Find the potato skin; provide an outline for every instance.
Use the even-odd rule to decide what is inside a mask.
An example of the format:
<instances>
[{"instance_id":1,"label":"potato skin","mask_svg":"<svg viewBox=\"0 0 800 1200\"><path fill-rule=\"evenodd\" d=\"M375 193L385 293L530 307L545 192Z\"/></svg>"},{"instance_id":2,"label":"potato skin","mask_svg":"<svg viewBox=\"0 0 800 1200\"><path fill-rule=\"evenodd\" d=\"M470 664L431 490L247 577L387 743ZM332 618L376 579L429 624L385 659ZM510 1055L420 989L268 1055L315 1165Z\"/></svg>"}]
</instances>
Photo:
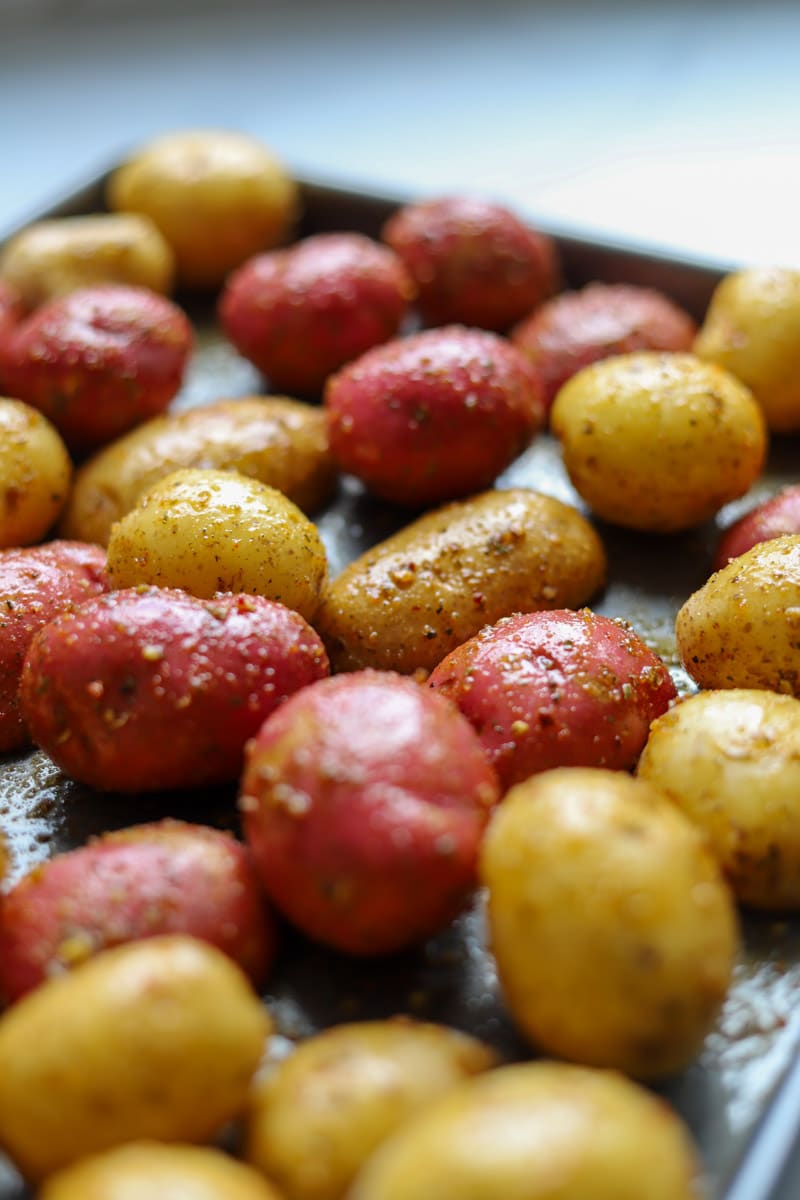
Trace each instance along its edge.
<instances>
[{"instance_id":1,"label":"potato skin","mask_svg":"<svg viewBox=\"0 0 800 1200\"><path fill-rule=\"evenodd\" d=\"M34 1181L91 1153L145 1137L163 1141L204 1141L245 1108L250 1083L272 1024L241 971L220 951L191 937L177 936L148 939L105 951L75 971L49 981L8 1010L0 1021L0 1142L25 1177Z\"/></svg>"},{"instance_id":2,"label":"potato skin","mask_svg":"<svg viewBox=\"0 0 800 1200\"><path fill-rule=\"evenodd\" d=\"M388 954L432 935L457 915L474 883L478 846L491 807L499 798L498 782L469 723L445 700L408 679L385 672L366 671L323 681L301 691L266 721L247 750L240 797L244 831L267 894L290 921L315 940L355 955Z\"/></svg>"},{"instance_id":3,"label":"potato skin","mask_svg":"<svg viewBox=\"0 0 800 1200\"><path fill-rule=\"evenodd\" d=\"M342 1200L358 1170L377 1146L415 1113L464 1080L495 1065L495 1053L475 1039L452 1029L404 1018L339 1025L305 1041L258 1086L248 1118L244 1157L278 1185L287 1200Z\"/></svg>"},{"instance_id":4,"label":"potato skin","mask_svg":"<svg viewBox=\"0 0 800 1200\"><path fill-rule=\"evenodd\" d=\"M686 1128L666 1102L616 1073L541 1061L503 1067L460 1085L413 1118L380 1147L361 1172L348 1200L439 1200L446 1195L466 1200L665 1200L701 1200L700 1165Z\"/></svg>"},{"instance_id":5,"label":"potato skin","mask_svg":"<svg viewBox=\"0 0 800 1200\"><path fill-rule=\"evenodd\" d=\"M723 369L689 354L641 352L605 359L579 371L559 391L551 412L551 427L561 442L565 465L576 490L600 517L622 526L657 533L675 532L702 523L729 501L745 493L761 472L765 459L767 439L763 415L748 389Z\"/></svg>"},{"instance_id":6,"label":"potato skin","mask_svg":"<svg viewBox=\"0 0 800 1200\"><path fill-rule=\"evenodd\" d=\"M0 548L25 546L39 541L50 530L66 501L72 474L72 464L65 445L53 425L35 409L17 400L0 397Z\"/></svg>"},{"instance_id":7,"label":"potato skin","mask_svg":"<svg viewBox=\"0 0 800 1200\"><path fill-rule=\"evenodd\" d=\"M564 768L535 776L510 790L491 822L481 852L481 877L488 890L489 937L508 1007L520 1029L542 1052L595 1066L616 1068L640 1078L658 1078L685 1068L699 1050L725 999L738 946L738 929L734 902L702 835L680 811L653 786L622 773L588 768Z\"/></svg>"},{"instance_id":8,"label":"potato skin","mask_svg":"<svg viewBox=\"0 0 800 1200\"><path fill-rule=\"evenodd\" d=\"M0 278L0 371L2 371L2 351L4 342L10 333L22 319L24 315L24 307L19 293Z\"/></svg>"},{"instance_id":9,"label":"potato skin","mask_svg":"<svg viewBox=\"0 0 800 1200\"><path fill-rule=\"evenodd\" d=\"M163 477L182 468L235 470L281 491L305 512L312 512L326 504L335 486L336 470L329 448L323 412L283 396L250 396L157 417L104 448L78 470L60 526L63 535L107 545L112 524L132 509L140 495Z\"/></svg>"},{"instance_id":10,"label":"potato skin","mask_svg":"<svg viewBox=\"0 0 800 1200\"><path fill-rule=\"evenodd\" d=\"M525 488L488 492L426 514L354 561L326 589L314 623L326 643L335 671L373 667L411 673L418 669L431 670L444 656L489 624L510 613L577 606L587 601L604 583L606 567L605 549L593 528L574 508Z\"/></svg>"},{"instance_id":11,"label":"potato skin","mask_svg":"<svg viewBox=\"0 0 800 1200\"><path fill-rule=\"evenodd\" d=\"M581 766L625 769L633 766L647 739L650 722L665 711L677 692L665 664L645 645L630 626L586 610L520 614L500 620L451 652L433 671L427 683L454 702L475 727L489 759L506 789L534 774L555 767Z\"/></svg>"},{"instance_id":12,"label":"potato skin","mask_svg":"<svg viewBox=\"0 0 800 1200\"><path fill-rule=\"evenodd\" d=\"M153 588L123 590L88 602L46 625L31 642L22 672L19 704L33 738L68 776L102 790L133 792L209 785L231 780L239 774L245 744L265 719L290 693L327 674L327 659L319 638L299 615L267 599L226 594L202 601L182 591Z\"/></svg>"},{"instance_id":13,"label":"potato skin","mask_svg":"<svg viewBox=\"0 0 800 1200\"><path fill-rule=\"evenodd\" d=\"M721 570L732 559L739 556L761 542L789 534L800 534L800 483L784 489L776 495L755 507L726 529L719 542L713 565L713 571Z\"/></svg>"}]
</instances>

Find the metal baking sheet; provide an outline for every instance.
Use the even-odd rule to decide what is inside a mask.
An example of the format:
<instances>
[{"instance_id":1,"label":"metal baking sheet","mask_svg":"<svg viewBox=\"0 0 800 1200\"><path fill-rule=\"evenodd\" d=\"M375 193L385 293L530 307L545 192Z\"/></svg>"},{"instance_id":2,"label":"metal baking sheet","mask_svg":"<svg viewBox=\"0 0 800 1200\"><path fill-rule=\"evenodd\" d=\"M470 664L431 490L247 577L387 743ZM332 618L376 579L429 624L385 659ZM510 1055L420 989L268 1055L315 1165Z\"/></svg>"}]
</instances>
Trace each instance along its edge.
<instances>
[{"instance_id":1,"label":"metal baking sheet","mask_svg":"<svg viewBox=\"0 0 800 1200\"><path fill-rule=\"evenodd\" d=\"M746 917L745 947L726 1006L699 1059L687 1072L660 1088L688 1122L705 1162L711 1195L717 1200L768 1200L800 1128L800 1064L793 1062L800 1035L800 929L790 920ZM418 950L378 961L350 960L314 945L287 929L266 996L283 1035L293 1039L342 1020L390 1015L403 1011L463 1028L491 1042L509 1059L529 1056L503 1008L491 959L485 951L480 897L471 911ZM236 829L235 790L122 797L97 794L64 778L41 751L0 758L0 825L12 844L15 877L52 854L79 845L95 833L169 815ZM656 538L597 524L610 555L609 586L593 607L605 614L625 617L670 666L681 691L692 687L675 657L673 618L684 599L707 579L720 527L759 499L796 480L797 442L775 439L767 471L747 498L725 508L715 521L687 534ZM700 318L720 273L719 268L556 233L569 287L597 280L636 282L662 289ZM212 304L182 297L198 331L198 349L185 386L172 407L185 408L222 398L266 391L265 380L226 343L214 325ZM356 481L343 477L336 500L318 520L333 571L408 521L407 513L369 497ZM366 195L328 184L302 182L304 209L301 234L348 228L376 236L385 218L406 198ZM554 441L544 435L500 477L498 484L530 486L586 509L568 482ZM99 179L38 217L75 214L103 209L103 178ZM11 1167L0 1161L0 1200L20 1200L27 1192Z\"/></svg>"}]
</instances>

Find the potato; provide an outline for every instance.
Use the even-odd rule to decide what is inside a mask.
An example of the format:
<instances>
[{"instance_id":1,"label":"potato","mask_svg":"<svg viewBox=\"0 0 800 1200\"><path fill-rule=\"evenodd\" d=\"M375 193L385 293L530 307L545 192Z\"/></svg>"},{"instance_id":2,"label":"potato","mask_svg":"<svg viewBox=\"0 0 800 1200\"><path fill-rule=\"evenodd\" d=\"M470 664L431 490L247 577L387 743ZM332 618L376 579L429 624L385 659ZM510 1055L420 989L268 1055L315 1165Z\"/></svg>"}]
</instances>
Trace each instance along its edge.
<instances>
[{"instance_id":1,"label":"potato","mask_svg":"<svg viewBox=\"0 0 800 1200\"><path fill-rule=\"evenodd\" d=\"M494 1053L475 1039L451 1029L402 1018L341 1025L306 1040L257 1087L247 1124L245 1158L277 1183L287 1200L342 1200L359 1168L380 1143L418 1111L463 1080L494 1065Z\"/></svg>"},{"instance_id":2,"label":"potato","mask_svg":"<svg viewBox=\"0 0 800 1200\"><path fill-rule=\"evenodd\" d=\"M316 528L284 494L257 480L229 471L186 469L170 473L140 496L136 506L112 527L108 545L108 578L113 587L124 588L147 583L184 589L206 599L221 591L254 593L275 600L311 619L317 608L327 572L326 553Z\"/></svg>"},{"instance_id":3,"label":"potato","mask_svg":"<svg viewBox=\"0 0 800 1200\"><path fill-rule=\"evenodd\" d=\"M366 1163L348 1200L442 1200L445 1196L466 1200L643 1200L700 1200L699 1163L685 1127L664 1101L619 1075L556 1063L538 1062L504 1067L461 1085L405 1123Z\"/></svg>"},{"instance_id":4,"label":"potato","mask_svg":"<svg viewBox=\"0 0 800 1200\"><path fill-rule=\"evenodd\" d=\"M8 871L11 860L11 856L6 838L4 834L0 831L0 883L1 885Z\"/></svg>"},{"instance_id":5,"label":"potato","mask_svg":"<svg viewBox=\"0 0 800 1200\"><path fill-rule=\"evenodd\" d=\"M252 396L213 404L155 418L103 449L78 470L60 527L63 535L107 545L112 524L132 509L141 494L165 476L181 468L232 469L278 489L306 513L314 511L328 501L335 484L336 468L329 450L324 415L319 409L279 396Z\"/></svg>"},{"instance_id":6,"label":"potato","mask_svg":"<svg viewBox=\"0 0 800 1200\"><path fill-rule=\"evenodd\" d=\"M800 483L783 489L776 495L753 508L725 530L719 542L713 565L715 571L723 568L731 559L739 556L761 542L785 535L800 533Z\"/></svg>"},{"instance_id":7,"label":"potato","mask_svg":"<svg viewBox=\"0 0 800 1200\"><path fill-rule=\"evenodd\" d=\"M2 372L2 354L5 341L8 336L24 316L24 309L21 298L16 290L0 278L0 372Z\"/></svg>"},{"instance_id":8,"label":"potato","mask_svg":"<svg viewBox=\"0 0 800 1200\"><path fill-rule=\"evenodd\" d=\"M685 1068L699 1051L718 1014L728 988L738 944L738 926L732 897L700 832L656 787L622 773L586 768L565 768L538 775L510 790L490 824L482 847L481 876L488 889L489 939L508 1007L519 1029L541 1052L591 1065L616 1068L643 1079L661 1077Z\"/></svg>"},{"instance_id":9,"label":"potato","mask_svg":"<svg viewBox=\"0 0 800 1200\"><path fill-rule=\"evenodd\" d=\"M326 588L314 623L326 643L335 670L352 670L368 666L411 673L418 669L431 669L449 652L475 634L486 624L512 613L577 606L587 601L605 582L606 558L602 543L591 525L574 508L525 488L488 492L428 513L355 560Z\"/></svg>"},{"instance_id":10,"label":"potato","mask_svg":"<svg viewBox=\"0 0 800 1200\"><path fill-rule=\"evenodd\" d=\"M767 438L762 413L748 389L723 369L688 354L641 352L608 358L578 372L560 389L551 411L551 427L562 444L565 466L576 489L598 516L619 525L650 532L671 533L702 523L729 501L743 495L759 475L764 464Z\"/></svg>"},{"instance_id":11,"label":"potato","mask_svg":"<svg viewBox=\"0 0 800 1200\"><path fill-rule=\"evenodd\" d=\"M676 615L676 642L683 664L694 680L703 688L761 688L800 697L800 535L789 535L761 543L731 561L688 598Z\"/></svg>"},{"instance_id":12,"label":"potato","mask_svg":"<svg viewBox=\"0 0 800 1200\"><path fill-rule=\"evenodd\" d=\"M72 473L72 464L65 445L53 425L35 409L19 401L0 397L0 548L29 545L42 539L54 523L67 499Z\"/></svg>"},{"instance_id":13,"label":"potato","mask_svg":"<svg viewBox=\"0 0 800 1200\"><path fill-rule=\"evenodd\" d=\"M15 288L29 310L76 289L103 283L117 283L147 288L158 293L167 294L173 289L174 257L170 248L153 223L147 217L130 214L96 214L87 216L63 217L39 222L27 227L9 241L0 257L0 278Z\"/></svg>"},{"instance_id":14,"label":"potato","mask_svg":"<svg viewBox=\"0 0 800 1200\"><path fill-rule=\"evenodd\" d=\"M111 210L142 213L153 221L175 253L180 282L191 287L213 288L221 284L228 273L251 255L281 243L291 226L298 206L298 189L274 155L259 141L243 133L218 130L175 131L152 141L112 174L106 194Z\"/></svg>"},{"instance_id":15,"label":"potato","mask_svg":"<svg viewBox=\"0 0 800 1200\"><path fill-rule=\"evenodd\" d=\"M52 980L10 1008L0 1020L0 1143L26 1178L36 1180L91 1153L142 1138L170 1141L204 1141L245 1108L249 1087L271 1027L269 1017L239 969L216 948L184 936L154 938L108 950L67 975Z\"/></svg>"}]
</instances>

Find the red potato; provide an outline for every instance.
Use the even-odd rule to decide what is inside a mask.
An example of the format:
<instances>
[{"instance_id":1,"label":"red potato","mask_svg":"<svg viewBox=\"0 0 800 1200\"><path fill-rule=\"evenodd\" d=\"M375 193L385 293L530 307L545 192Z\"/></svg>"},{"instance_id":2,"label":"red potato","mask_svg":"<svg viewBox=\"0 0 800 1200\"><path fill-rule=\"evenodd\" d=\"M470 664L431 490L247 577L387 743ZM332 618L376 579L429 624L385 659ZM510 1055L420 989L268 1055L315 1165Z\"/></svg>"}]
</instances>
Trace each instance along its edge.
<instances>
[{"instance_id":1,"label":"red potato","mask_svg":"<svg viewBox=\"0 0 800 1200\"><path fill-rule=\"evenodd\" d=\"M415 290L401 262L391 250L357 233L328 233L307 238L291 247L252 258L230 277L220 300L219 315L224 330L237 349L267 376L273 389L304 394L319 392L329 374L373 346L396 335Z\"/></svg>"},{"instance_id":2,"label":"red potato","mask_svg":"<svg viewBox=\"0 0 800 1200\"><path fill-rule=\"evenodd\" d=\"M102 790L134 792L218 784L235 778L241 769L244 747L268 715L294 691L328 674L328 660L320 639L300 615L265 597L223 594L206 601L174 589L127 589L90 601L50 623L32 639L19 685L21 710L35 740L68 776Z\"/></svg>"},{"instance_id":3,"label":"red potato","mask_svg":"<svg viewBox=\"0 0 800 1200\"><path fill-rule=\"evenodd\" d=\"M56 855L17 883L0 901L0 992L11 1003L55 974L63 973L101 951L126 942L167 934L185 934L211 943L239 964L257 985L262 983L275 951L275 931L246 848L227 832L169 819L106 834L71 852Z\"/></svg>"},{"instance_id":4,"label":"red potato","mask_svg":"<svg viewBox=\"0 0 800 1200\"><path fill-rule=\"evenodd\" d=\"M377 347L344 368L327 382L325 400L331 449L341 468L359 477L373 493L393 502L421 507L460 497L486 488L530 442L543 424L544 411L537 379L522 355L505 340L487 331L451 326L424 332Z\"/></svg>"},{"instance_id":5,"label":"red potato","mask_svg":"<svg viewBox=\"0 0 800 1200\"><path fill-rule=\"evenodd\" d=\"M588 766L627 770L634 765L646 741L651 721L665 712L677 691L665 665L626 624L583 609L517 614L488 627L446 657L431 674L428 685L455 702L474 727L505 788L553 767Z\"/></svg>"},{"instance_id":6,"label":"red potato","mask_svg":"<svg viewBox=\"0 0 800 1200\"><path fill-rule=\"evenodd\" d=\"M312 938L354 955L391 953L433 934L456 915L475 882L476 856L489 812L500 796L497 780L470 725L449 703L403 676L369 670L324 680L293 697L265 723L248 750L241 788L244 830L267 894L290 921Z\"/></svg>"},{"instance_id":7,"label":"red potato","mask_svg":"<svg viewBox=\"0 0 800 1200\"><path fill-rule=\"evenodd\" d=\"M43 306L19 325L6 342L2 372L7 392L35 407L51 420L73 452L82 453L103 445L164 410L179 389L193 342L192 329L184 313L170 301L145 289L116 285L104 285L76 290Z\"/></svg>"},{"instance_id":8,"label":"red potato","mask_svg":"<svg viewBox=\"0 0 800 1200\"><path fill-rule=\"evenodd\" d=\"M56 616L105 591L105 552L100 547L76 541L55 541L45 545L0 551L0 754L23 747L31 740L19 709L18 688L25 656L32 638L44 625Z\"/></svg>"},{"instance_id":9,"label":"red potato","mask_svg":"<svg viewBox=\"0 0 800 1200\"><path fill-rule=\"evenodd\" d=\"M15 290L8 284L0 280L0 353L5 341L16 326L23 319L24 309L21 298ZM2 366L0 361L0 373Z\"/></svg>"},{"instance_id":10,"label":"red potato","mask_svg":"<svg viewBox=\"0 0 800 1200\"><path fill-rule=\"evenodd\" d=\"M759 505L744 515L724 532L718 546L713 565L714 572L722 569L730 560L743 554L759 543L786 535L800 533L800 484L785 488L775 496Z\"/></svg>"},{"instance_id":11,"label":"red potato","mask_svg":"<svg viewBox=\"0 0 800 1200\"><path fill-rule=\"evenodd\" d=\"M461 323L501 332L523 317L555 290L559 275L557 252L552 239L530 228L507 208L486 200L463 196L440 198L406 206L393 215L384 226L382 237L402 259L418 289L418 307L429 325Z\"/></svg>"}]
</instances>

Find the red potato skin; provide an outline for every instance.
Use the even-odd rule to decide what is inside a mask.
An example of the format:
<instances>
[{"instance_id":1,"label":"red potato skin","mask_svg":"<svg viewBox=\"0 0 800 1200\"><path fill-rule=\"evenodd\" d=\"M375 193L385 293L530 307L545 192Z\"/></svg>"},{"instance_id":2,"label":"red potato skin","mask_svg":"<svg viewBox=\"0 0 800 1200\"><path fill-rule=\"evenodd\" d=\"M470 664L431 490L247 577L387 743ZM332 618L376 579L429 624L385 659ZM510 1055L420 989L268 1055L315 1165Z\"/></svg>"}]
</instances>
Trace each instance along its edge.
<instances>
[{"instance_id":1,"label":"red potato skin","mask_svg":"<svg viewBox=\"0 0 800 1200\"><path fill-rule=\"evenodd\" d=\"M212 943L239 964L257 986L263 982L275 950L275 930L247 849L230 834L215 829L169 820L106 834L73 851L55 856L18 882L0 901L0 992L8 1002L13 1002L54 975L63 973L101 951L126 942L167 934L185 934Z\"/></svg>"},{"instance_id":2,"label":"red potato skin","mask_svg":"<svg viewBox=\"0 0 800 1200\"><path fill-rule=\"evenodd\" d=\"M391 250L358 233L333 233L311 236L289 248L254 257L231 275L220 299L219 312L222 327L239 352L267 376L273 389L302 394L318 393L329 375L342 365L397 334L415 290L399 258Z\"/></svg>"},{"instance_id":3,"label":"red potato skin","mask_svg":"<svg viewBox=\"0 0 800 1200\"><path fill-rule=\"evenodd\" d=\"M2 387L2 360L3 348L11 333L21 321L24 315L24 309L21 299L13 288L0 280L0 391Z\"/></svg>"},{"instance_id":4,"label":"red potato skin","mask_svg":"<svg viewBox=\"0 0 800 1200\"><path fill-rule=\"evenodd\" d=\"M521 354L505 340L490 332L456 326L427 331L375 348L330 378L324 396L331 449L341 468L360 478L374 494L396 503L418 507L435 504L483 490L523 451L544 423L544 409L536 376Z\"/></svg>"},{"instance_id":5,"label":"red potato skin","mask_svg":"<svg viewBox=\"0 0 800 1200\"><path fill-rule=\"evenodd\" d=\"M456 915L475 882L477 852L490 810L499 798L499 786L472 729L452 705L403 676L368 670L323 680L293 697L265 723L248 750L240 793L244 830L267 894L288 919L310 937L355 956L391 953L430 936Z\"/></svg>"},{"instance_id":6,"label":"red potato skin","mask_svg":"<svg viewBox=\"0 0 800 1200\"><path fill-rule=\"evenodd\" d=\"M328 659L319 637L298 614L264 597L224 594L203 601L178 590L143 588L122 590L91 601L48 624L33 638L24 664L20 688L20 706L34 740L68 776L101 790L131 792L173 789L218 784L238 777L246 743L257 731L266 717L294 691L328 674Z\"/></svg>"},{"instance_id":7,"label":"red potato skin","mask_svg":"<svg viewBox=\"0 0 800 1200\"><path fill-rule=\"evenodd\" d=\"M713 571L721 570L732 558L740 556L759 543L781 536L800 533L800 484L788 487L747 513L727 529L720 540L713 564Z\"/></svg>"},{"instance_id":8,"label":"red potato skin","mask_svg":"<svg viewBox=\"0 0 800 1200\"><path fill-rule=\"evenodd\" d=\"M160 414L179 390L193 342L192 328L183 312L169 300L145 289L112 284L80 289L44 305L23 321L6 341L1 372L7 392L40 410L56 427L73 453L82 454L109 442L150 417Z\"/></svg>"},{"instance_id":9,"label":"red potato skin","mask_svg":"<svg viewBox=\"0 0 800 1200\"><path fill-rule=\"evenodd\" d=\"M501 332L523 317L555 291L560 273L555 243L548 237L530 228L506 208L486 200L469 197L444 197L406 206L393 215L383 228L382 238L401 257L418 290L417 305L427 325L458 323Z\"/></svg>"},{"instance_id":10,"label":"red potato skin","mask_svg":"<svg viewBox=\"0 0 800 1200\"><path fill-rule=\"evenodd\" d=\"M97 546L75 541L54 541L45 545L0 551L0 754L29 745L30 737L19 707L18 690L24 659L33 636L54 617L105 591L105 551Z\"/></svg>"},{"instance_id":11,"label":"red potato skin","mask_svg":"<svg viewBox=\"0 0 800 1200\"><path fill-rule=\"evenodd\" d=\"M501 620L449 654L430 674L428 685L454 702L474 726L505 789L535 774L555 767L592 766L624 771L634 765L646 741L651 721L667 710L677 691L664 663L625 624L582 609L520 614Z\"/></svg>"}]
</instances>

